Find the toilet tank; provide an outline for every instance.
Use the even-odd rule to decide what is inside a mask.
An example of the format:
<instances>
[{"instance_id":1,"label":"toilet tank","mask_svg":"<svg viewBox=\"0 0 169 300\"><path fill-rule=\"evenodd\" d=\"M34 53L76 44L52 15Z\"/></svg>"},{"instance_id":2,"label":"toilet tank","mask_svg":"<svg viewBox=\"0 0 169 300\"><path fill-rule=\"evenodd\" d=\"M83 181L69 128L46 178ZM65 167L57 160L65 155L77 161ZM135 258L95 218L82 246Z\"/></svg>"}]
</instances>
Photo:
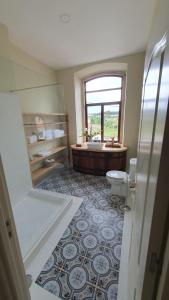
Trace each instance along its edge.
<instances>
[{"instance_id":1,"label":"toilet tank","mask_svg":"<svg viewBox=\"0 0 169 300\"><path fill-rule=\"evenodd\" d=\"M136 169L137 162L137 158L132 158L130 159L129 170L129 176L130 186L134 186L135 184Z\"/></svg>"}]
</instances>

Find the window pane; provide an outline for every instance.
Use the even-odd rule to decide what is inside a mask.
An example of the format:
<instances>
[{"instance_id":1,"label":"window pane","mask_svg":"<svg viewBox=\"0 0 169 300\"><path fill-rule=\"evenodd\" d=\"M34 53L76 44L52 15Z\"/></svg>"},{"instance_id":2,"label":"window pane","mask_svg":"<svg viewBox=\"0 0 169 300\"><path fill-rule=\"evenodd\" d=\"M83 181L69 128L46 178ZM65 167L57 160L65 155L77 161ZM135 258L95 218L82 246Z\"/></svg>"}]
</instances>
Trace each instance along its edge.
<instances>
[{"instance_id":1,"label":"window pane","mask_svg":"<svg viewBox=\"0 0 169 300\"><path fill-rule=\"evenodd\" d=\"M119 110L120 106L118 105L105 105L104 108L104 140L110 141L112 137L114 137L116 142L118 139L118 128Z\"/></svg>"},{"instance_id":2,"label":"window pane","mask_svg":"<svg viewBox=\"0 0 169 300\"><path fill-rule=\"evenodd\" d=\"M88 93L86 93L86 102L87 104L98 103L113 102L117 101L121 101L121 88L120 90L104 91Z\"/></svg>"},{"instance_id":3,"label":"window pane","mask_svg":"<svg viewBox=\"0 0 169 300\"><path fill-rule=\"evenodd\" d=\"M99 134L98 134L92 139L97 140L101 140L101 133L100 135L101 129L101 107L99 106L90 106L87 108L88 116L88 128L89 130L92 126L92 130L96 132L99 132Z\"/></svg>"},{"instance_id":4,"label":"window pane","mask_svg":"<svg viewBox=\"0 0 169 300\"><path fill-rule=\"evenodd\" d=\"M98 78L92 79L86 82L86 91L99 90L106 89L117 88L121 88L122 84L122 79L121 77L111 76L103 76Z\"/></svg>"}]
</instances>

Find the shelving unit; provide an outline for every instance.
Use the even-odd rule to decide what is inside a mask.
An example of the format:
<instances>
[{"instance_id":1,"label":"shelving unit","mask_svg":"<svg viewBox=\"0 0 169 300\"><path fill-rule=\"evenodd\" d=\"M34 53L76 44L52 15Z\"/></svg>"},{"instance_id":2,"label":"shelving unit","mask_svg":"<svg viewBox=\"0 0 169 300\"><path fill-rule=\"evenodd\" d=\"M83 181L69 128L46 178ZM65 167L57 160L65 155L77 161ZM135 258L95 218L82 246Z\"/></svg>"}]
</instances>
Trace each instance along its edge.
<instances>
[{"instance_id":1,"label":"shelving unit","mask_svg":"<svg viewBox=\"0 0 169 300\"><path fill-rule=\"evenodd\" d=\"M59 139L66 137L67 137L67 135L63 135L63 136L51 139L42 141L38 141L31 144L28 144L29 149L30 148L38 145L47 144L48 143L56 140Z\"/></svg>"},{"instance_id":2,"label":"shelving unit","mask_svg":"<svg viewBox=\"0 0 169 300\"><path fill-rule=\"evenodd\" d=\"M66 124L66 122L54 122L50 123L46 123L46 125L53 125L54 126L55 125ZM34 126L37 124L32 124L34 123L30 124L23 124L26 126L31 126L29 127Z\"/></svg>"},{"instance_id":3,"label":"shelving unit","mask_svg":"<svg viewBox=\"0 0 169 300\"><path fill-rule=\"evenodd\" d=\"M52 131L56 129L64 130L64 134L62 136L54 137L47 139L37 141L33 143L29 143L27 142L27 146L30 163L30 167L32 178L33 184L37 183L47 175L54 169L61 166L61 163L65 165L69 164L69 154L68 147L69 143L68 126L68 118L67 114L63 113L23 113L23 122L25 133L26 142L29 136L34 135L38 135L38 131L37 124L35 121L35 117L40 117L43 121L43 125L45 133L48 129ZM49 158L54 158L55 162L47 168L45 165L45 160ZM43 156L38 155L40 154L38 153L43 151L47 151L47 155Z\"/></svg>"},{"instance_id":4,"label":"shelving unit","mask_svg":"<svg viewBox=\"0 0 169 300\"><path fill-rule=\"evenodd\" d=\"M39 182L38 181L39 179L45 177L43 176L47 175L54 169L58 166L58 163L55 163L55 164L49 167L41 168L38 169L32 172L32 179L33 183Z\"/></svg>"},{"instance_id":5,"label":"shelving unit","mask_svg":"<svg viewBox=\"0 0 169 300\"><path fill-rule=\"evenodd\" d=\"M43 161L48 158L61 151L67 148L64 146L59 146L54 148L53 148L49 150L50 152L50 154L44 157L40 157L42 156L38 157L38 156L34 158L34 159L30 161L30 165L33 165L39 162Z\"/></svg>"}]
</instances>

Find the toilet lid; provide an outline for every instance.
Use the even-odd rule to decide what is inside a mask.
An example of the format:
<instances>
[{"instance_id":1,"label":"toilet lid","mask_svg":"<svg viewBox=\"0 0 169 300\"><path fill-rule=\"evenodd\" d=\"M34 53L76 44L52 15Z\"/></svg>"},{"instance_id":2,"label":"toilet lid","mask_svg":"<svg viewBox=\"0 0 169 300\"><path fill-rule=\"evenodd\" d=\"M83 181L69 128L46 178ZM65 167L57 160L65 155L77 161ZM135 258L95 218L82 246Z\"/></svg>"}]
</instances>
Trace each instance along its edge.
<instances>
[{"instance_id":1,"label":"toilet lid","mask_svg":"<svg viewBox=\"0 0 169 300\"><path fill-rule=\"evenodd\" d=\"M107 172L106 176L109 177L115 181L124 181L124 180L126 177L126 172L118 171L114 170L116 171L111 171Z\"/></svg>"}]
</instances>

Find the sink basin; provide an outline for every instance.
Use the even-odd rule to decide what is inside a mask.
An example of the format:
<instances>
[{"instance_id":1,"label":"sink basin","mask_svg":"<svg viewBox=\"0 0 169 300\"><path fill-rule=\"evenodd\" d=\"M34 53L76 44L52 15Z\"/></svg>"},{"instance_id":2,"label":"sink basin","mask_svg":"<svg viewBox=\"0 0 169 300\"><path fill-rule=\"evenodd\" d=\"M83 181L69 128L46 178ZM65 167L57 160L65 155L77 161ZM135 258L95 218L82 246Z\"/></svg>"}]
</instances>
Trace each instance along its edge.
<instances>
[{"instance_id":1,"label":"sink basin","mask_svg":"<svg viewBox=\"0 0 169 300\"><path fill-rule=\"evenodd\" d=\"M122 145L118 144L114 144L113 147L114 148L122 148Z\"/></svg>"},{"instance_id":2,"label":"sink basin","mask_svg":"<svg viewBox=\"0 0 169 300\"><path fill-rule=\"evenodd\" d=\"M107 148L113 148L111 149L116 148L122 148L123 146L123 145L118 143L114 143L113 145L110 143L106 143L105 146Z\"/></svg>"},{"instance_id":3,"label":"sink basin","mask_svg":"<svg viewBox=\"0 0 169 300\"><path fill-rule=\"evenodd\" d=\"M95 142L91 142L87 143L88 150L89 149L102 149L104 144L103 143Z\"/></svg>"}]
</instances>

